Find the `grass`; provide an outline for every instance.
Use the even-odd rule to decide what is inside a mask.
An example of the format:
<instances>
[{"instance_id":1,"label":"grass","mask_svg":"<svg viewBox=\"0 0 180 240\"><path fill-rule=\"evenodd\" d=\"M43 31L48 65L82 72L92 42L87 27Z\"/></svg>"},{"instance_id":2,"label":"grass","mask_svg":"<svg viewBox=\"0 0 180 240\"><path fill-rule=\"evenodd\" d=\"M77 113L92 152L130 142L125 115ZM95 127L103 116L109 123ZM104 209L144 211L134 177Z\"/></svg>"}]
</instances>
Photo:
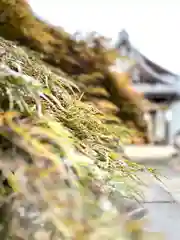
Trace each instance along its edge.
<instances>
[{"instance_id":1,"label":"grass","mask_svg":"<svg viewBox=\"0 0 180 240\"><path fill-rule=\"evenodd\" d=\"M137 189L132 190L131 183L138 182L136 173L140 166L131 163L125 159L122 147L123 143L132 142L133 137L145 138L145 128L139 118L142 113L140 106L141 98L130 89L128 74L118 75L108 70L118 56L117 50L105 48L106 39L92 34L83 40L77 40L77 35L71 36L62 29L53 27L38 19L34 14L25 0L0 0L0 113L0 168L1 172L0 217L0 239L4 240L31 239L73 240L96 239L120 240L128 238L125 229L125 218L117 208L118 200L116 204L112 203L109 198L114 189L114 182L120 182L123 188L119 190L120 195L136 194ZM118 114L105 114L89 100L95 96L97 101L101 98L106 98L106 105L116 107ZM91 104L83 102L88 100Z\"/></svg>"},{"instance_id":2,"label":"grass","mask_svg":"<svg viewBox=\"0 0 180 240\"><path fill-rule=\"evenodd\" d=\"M49 67L62 75L72 79L78 85L85 96L97 95L97 89L100 89L100 96L107 97L110 95L110 101L114 103L120 110L117 117L119 117L123 123L132 129L136 129L136 134L142 136L145 142L146 140L146 128L144 122L141 117L142 113L141 105L142 101L142 97L141 97L130 89L130 80L127 74L123 75L110 72L109 70L119 56L117 50L113 48L109 49L106 47L108 44L108 40L96 33L91 33L84 39L80 38L78 33L71 35L67 33L61 28L57 28L46 23L34 16L30 7L26 0L0 0L0 12L3 17L0 20L0 32L2 37L9 40L15 41L20 44L36 51L36 56L49 64ZM30 76L33 71L36 77L36 73L30 68Z\"/></svg>"},{"instance_id":3,"label":"grass","mask_svg":"<svg viewBox=\"0 0 180 240\"><path fill-rule=\"evenodd\" d=\"M1 111L0 118L0 168L4 177L8 179L13 191L7 192L7 188L1 187L1 222L2 228L1 233L1 239L42 239L42 237L46 239L99 239L103 236L110 240L118 240L125 239L123 216L118 211L110 202L108 198L109 194L113 189L111 182L118 179L124 182L124 178L131 180L132 178L136 179L135 172L138 168L136 165L126 164L122 151L118 156L114 153L118 151L121 139L125 135L129 138L130 131L122 124L120 132L111 129L104 124L99 116L104 116L95 107L81 101L81 92L71 79L66 76L56 74L39 59L39 55L26 48L20 47L14 43L0 38L0 47L1 51L0 66L0 107Z\"/></svg>"}]
</instances>

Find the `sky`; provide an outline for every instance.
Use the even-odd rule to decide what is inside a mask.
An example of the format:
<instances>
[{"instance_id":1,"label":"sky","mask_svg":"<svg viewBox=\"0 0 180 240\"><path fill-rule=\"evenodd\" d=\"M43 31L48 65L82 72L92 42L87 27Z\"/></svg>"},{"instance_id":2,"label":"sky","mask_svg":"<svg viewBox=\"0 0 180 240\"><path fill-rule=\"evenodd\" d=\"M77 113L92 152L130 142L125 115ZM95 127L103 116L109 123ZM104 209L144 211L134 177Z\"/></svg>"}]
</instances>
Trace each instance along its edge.
<instances>
[{"instance_id":1,"label":"sky","mask_svg":"<svg viewBox=\"0 0 180 240\"><path fill-rule=\"evenodd\" d=\"M28 0L33 10L41 17L55 25L61 26L68 32L73 33L77 31L84 33L95 31L108 37L115 41L118 35L118 32L125 28L129 34L131 43L151 60L173 72L180 74L180 29L179 25L180 21L180 1L176 0L158 0L157 2L154 0L149 1L137 0L93 0L89 1L77 0Z\"/></svg>"}]
</instances>

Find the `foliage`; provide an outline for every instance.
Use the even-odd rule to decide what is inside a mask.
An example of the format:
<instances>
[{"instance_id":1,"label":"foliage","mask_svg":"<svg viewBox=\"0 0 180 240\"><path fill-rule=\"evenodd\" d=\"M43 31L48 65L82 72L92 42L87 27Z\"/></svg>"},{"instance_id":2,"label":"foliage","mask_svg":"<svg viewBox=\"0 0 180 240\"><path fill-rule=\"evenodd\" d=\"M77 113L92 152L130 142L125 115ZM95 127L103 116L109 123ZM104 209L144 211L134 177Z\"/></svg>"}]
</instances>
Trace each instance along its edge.
<instances>
[{"instance_id":1,"label":"foliage","mask_svg":"<svg viewBox=\"0 0 180 240\"><path fill-rule=\"evenodd\" d=\"M0 227L0 239L30 239L98 239L104 237L110 240L116 240L126 239L127 233L124 228L126 220L120 211L121 205L118 200L128 194L132 194L131 182L139 182L136 173L140 166L127 162L123 153L122 143L130 141L132 137L140 135L144 136L144 129L138 119L140 112L139 105L140 99L129 91L128 78L124 78L117 90L112 88L122 77L110 73L108 69L117 57L117 52L113 49L107 50L105 39L93 34L84 40L78 40L78 35L71 36L62 29L58 29L43 22L34 16L26 1L22 0L0 0L0 58L0 150L1 190ZM90 96L99 94L99 89L101 94L108 93L107 100L116 105L117 115L104 115L101 110L94 107L93 100L90 105L81 101L90 101ZM119 196L116 203L112 203L110 196L114 191L114 182L121 182L122 188L118 190ZM127 128L128 120L132 120L131 126ZM135 102L133 96L139 100ZM118 94L113 95L113 91ZM111 120L112 124L108 124Z\"/></svg>"},{"instance_id":2,"label":"foliage","mask_svg":"<svg viewBox=\"0 0 180 240\"><path fill-rule=\"evenodd\" d=\"M123 227L125 221L121 214L109 199L109 195L113 190L113 181L129 182L132 178L136 181L136 174L137 166L125 163L122 149L117 156L113 153L120 147L119 137L128 134L128 130L121 124L122 129L119 135L112 129L108 128L101 120L99 111L93 106L82 102L78 93L79 89L70 79L54 73L31 51L19 47L12 42L0 38L1 51L0 68L0 106L1 110L0 121L0 155L0 168L4 177L8 178L9 184L13 188L13 193L1 183L1 192L2 216L8 216L8 225L1 221L2 226L1 239L14 239L18 237L24 239L71 239L98 239L104 236L109 239L122 239L126 236Z\"/></svg>"},{"instance_id":3,"label":"foliage","mask_svg":"<svg viewBox=\"0 0 180 240\"><path fill-rule=\"evenodd\" d=\"M118 56L117 52L114 48L107 49L108 40L96 33L92 33L84 39L77 33L72 36L65 32L63 29L54 27L45 23L32 14L31 9L25 0L16 0L12 1L0 0L0 12L1 16L0 23L0 33L4 38L18 42L22 45L27 46L38 52L41 59L47 62L52 66L58 67L69 77L74 80L81 90L85 93L84 97L89 95L90 88L92 90L90 95L97 96L97 88L102 88L111 95L109 99L106 95L108 101L109 100L119 107L119 111L116 115L126 124L130 121L133 128L137 130L135 134L142 136L142 134L146 141L145 131L146 133L146 128L141 117L142 111L140 107L142 101L142 97L140 97L131 90L129 90L129 85L124 83L124 76L112 74L108 70ZM130 79L127 77L126 82L130 83ZM120 82L117 86L116 82Z\"/></svg>"}]
</instances>

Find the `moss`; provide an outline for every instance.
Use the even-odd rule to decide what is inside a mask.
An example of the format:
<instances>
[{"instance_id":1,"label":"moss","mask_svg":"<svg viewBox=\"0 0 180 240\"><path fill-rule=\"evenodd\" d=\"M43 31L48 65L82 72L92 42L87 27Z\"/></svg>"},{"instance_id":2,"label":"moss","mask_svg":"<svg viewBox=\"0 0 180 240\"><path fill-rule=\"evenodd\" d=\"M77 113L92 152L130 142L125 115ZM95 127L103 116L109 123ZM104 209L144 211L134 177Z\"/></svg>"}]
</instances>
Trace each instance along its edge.
<instances>
[{"instance_id":1,"label":"moss","mask_svg":"<svg viewBox=\"0 0 180 240\"><path fill-rule=\"evenodd\" d=\"M86 94L91 96L98 97L107 97L107 98L111 95L105 90L107 89L102 88L98 87L100 88L97 87L93 88L92 87L88 87L86 90Z\"/></svg>"},{"instance_id":2,"label":"moss","mask_svg":"<svg viewBox=\"0 0 180 240\"><path fill-rule=\"evenodd\" d=\"M93 103L96 107L104 113L107 114L112 114L116 115L119 111L119 108L110 101L107 100L102 98L101 99L93 97L94 98L88 98L87 100L91 101L88 103ZM114 117L116 117L115 115ZM120 119L119 120L120 122Z\"/></svg>"}]
</instances>

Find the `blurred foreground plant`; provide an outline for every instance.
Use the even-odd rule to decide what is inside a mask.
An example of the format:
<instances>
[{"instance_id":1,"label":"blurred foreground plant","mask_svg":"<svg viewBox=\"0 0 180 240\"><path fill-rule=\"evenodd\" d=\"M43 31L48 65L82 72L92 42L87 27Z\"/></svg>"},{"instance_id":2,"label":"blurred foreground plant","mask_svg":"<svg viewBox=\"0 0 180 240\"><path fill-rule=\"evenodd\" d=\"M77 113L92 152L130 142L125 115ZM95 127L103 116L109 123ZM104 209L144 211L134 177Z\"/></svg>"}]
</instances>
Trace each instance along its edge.
<instances>
[{"instance_id":1,"label":"blurred foreground plant","mask_svg":"<svg viewBox=\"0 0 180 240\"><path fill-rule=\"evenodd\" d=\"M118 181L126 185L126 179L137 181L135 173L139 167L125 163L122 148L117 157L114 153L120 147L119 138L115 131L111 130L100 120L97 109L82 102L73 90L79 90L71 81L54 73L37 58L32 53L28 55L26 51L10 42L1 39L0 43L4 53L0 60L0 147L1 193L0 201L1 205L0 235L1 239L70 239L74 240L87 239L98 239L102 238L115 240L125 239L126 235L125 228L125 218L119 209L108 199L113 189L111 182ZM122 126L122 134L129 131ZM7 178L9 183L4 184Z\"/></svg>"}]
</instances>

